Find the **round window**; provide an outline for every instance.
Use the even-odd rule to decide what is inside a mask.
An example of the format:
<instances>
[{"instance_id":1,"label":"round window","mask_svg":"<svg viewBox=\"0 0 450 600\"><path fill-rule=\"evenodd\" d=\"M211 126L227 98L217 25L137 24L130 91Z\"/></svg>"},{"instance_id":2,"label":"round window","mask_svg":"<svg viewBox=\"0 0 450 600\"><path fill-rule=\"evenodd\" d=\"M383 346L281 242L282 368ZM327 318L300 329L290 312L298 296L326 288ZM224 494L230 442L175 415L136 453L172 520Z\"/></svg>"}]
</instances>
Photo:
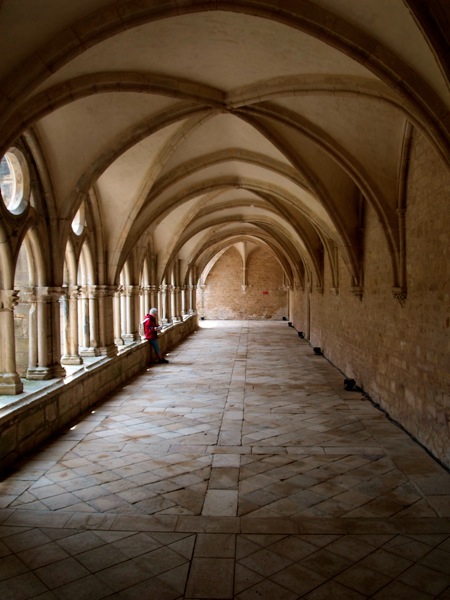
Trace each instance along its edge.
<instances>
[{"instance_id":1,"label":"round window","mask_svg":"<svg viewBox=\"0 0 450 600\"><path fill-rule=\"evenodd\" d=\"M19 213L24 211L27 204L29 192L29 174L25 158L20 150L16 148L11 148L2 158L0 164L0 187L3 200L9 211L13 213Z\"/></svg>"}]
</instances>

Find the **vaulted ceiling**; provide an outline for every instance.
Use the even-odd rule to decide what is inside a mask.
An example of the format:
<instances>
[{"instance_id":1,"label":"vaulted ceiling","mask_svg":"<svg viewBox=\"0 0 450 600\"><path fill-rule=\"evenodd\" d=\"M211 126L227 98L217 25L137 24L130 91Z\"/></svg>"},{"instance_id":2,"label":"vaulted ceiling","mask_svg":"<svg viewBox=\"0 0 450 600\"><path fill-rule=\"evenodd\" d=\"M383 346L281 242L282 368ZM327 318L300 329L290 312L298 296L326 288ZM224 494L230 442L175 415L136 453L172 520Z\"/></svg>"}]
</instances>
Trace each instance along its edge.
<instances>
[{"instance_id":1,"label":"vaulted ceiling","mask_svg":"<svg viewBox=\"0 0 450 600\"><path fill-rule=\"evenodd\" d=\"M2 155L23 132L32 137L46 167L50 213L64 225L70 224L83 202L95 203L94 215L106 256L105 280L116 280L126 258L148 239L157 258L159 279L176 258L185 269L194 262L200 272L230 245L264 246L276 255L290 281L300 282L307 270L320 288L324 262L340 251L355 285L361 282L361 231L364 207L369 202L381 221L392 260L391 273L395 285L399 250L398 212L402 202L402 178L407 167L407 147L413 128L422 130L445 160L449 160L450 107L447 27L449 10L444 0L424 3L419 0L208 0L76 0L4 0L0 4L0 119Z\"/></svg>"}]
</instances>

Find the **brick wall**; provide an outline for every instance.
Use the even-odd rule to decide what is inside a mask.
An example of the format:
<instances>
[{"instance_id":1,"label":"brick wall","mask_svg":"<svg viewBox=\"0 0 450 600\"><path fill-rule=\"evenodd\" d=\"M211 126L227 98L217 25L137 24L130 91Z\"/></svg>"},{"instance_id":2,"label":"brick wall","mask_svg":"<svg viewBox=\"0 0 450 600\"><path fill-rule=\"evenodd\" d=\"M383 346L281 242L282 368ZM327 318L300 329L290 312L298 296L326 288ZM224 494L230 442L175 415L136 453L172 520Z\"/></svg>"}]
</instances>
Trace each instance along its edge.
<instances>
[{"instance_id":1,"label":"brick wall","mask_svg":"<svg viewBox=\"0 0 450 600\"><path fill-rule=\"evenodd\" d=\"M339 293L336 297L330 293L331 281L327 268L325 272L325 290L323 294L311 291L311 345L322 347L325 356L349 377L355 378L359 385L397 421L446 465L450 467L450 409L449 308L450 304L449 273L450 195L448 172L425 138L417 132L413 142L407 191L406 233L407 249L407 299L404 307L392 296L392 280L391 261L384 235L375 212L368 206L365 235L364 278L364 294L361 300L350 293L350 278L344 263L340 262ZM290 317L297 329L306 327L302 302L297 301Z\"/></svg>"},{"instance_id":2,"label":"brick wall","mask_svg":"<svg viewBox=\"0 0 450 600\"><path fill-rule=\"evenodd\" d=\"M288 314L287 301L287 292L284 286L282 269L279 263L266 249L256 247L249 255L247 261L247 287L243 289L244 282L243 261L241 256L235 248L230 248L217 262L207 277L206 286L203 292L203 299L198 298L199 314L207 319L235 319L239 320L252 319L281 319Z\"/></svg>"}]
</instances>

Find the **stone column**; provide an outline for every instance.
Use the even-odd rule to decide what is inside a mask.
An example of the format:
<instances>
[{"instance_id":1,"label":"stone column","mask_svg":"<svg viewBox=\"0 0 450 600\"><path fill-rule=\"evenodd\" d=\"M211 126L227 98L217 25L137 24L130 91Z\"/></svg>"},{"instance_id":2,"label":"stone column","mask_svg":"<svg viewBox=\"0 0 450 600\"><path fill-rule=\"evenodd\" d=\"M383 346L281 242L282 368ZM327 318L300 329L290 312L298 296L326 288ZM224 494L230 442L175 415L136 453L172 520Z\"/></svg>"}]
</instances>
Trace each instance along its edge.
<instances>
[{"instance_id":1,"label":"stone column","mask_svg":"<svg viewBox=\"0 0 450 600\"><path fill-rule=\"evenodd\" d=\"M17 304L19 299L19 292L15 290L0 290L0 395L14 395L23 392L23 384L21 379L16 371L15 348L14 323L14 308Z\"/></svg>"},{"instance_id":2,"label":"stone column","mask_svg":"<svg viewBox=\"0 0 450 600\"><path fill-rule=\"evenodd\" d=\"M36 289L37 309L37 365L30 365L27 371L27 379L36 380L44 380L65 377L65 371L61 364L60 310L59 301L64 289L60 287L42 287ZM29 343L33 343L32 338Z\"/></svg>"},{"instance_id":3,"label":"stone column","mask_svg":"<svg viewBox=\"0 0 450 600\"><path fill-rule=\"evenodd\" d=\"M64 363L64 358L70 356L69 345L69 321L70 323L69 315L68 286L62 286L65 288L65 292L60 299L61 332L62 356L61 362Z\"/></svg>"},{"instance_id":4,"label":"stone column","mask_svg":"<svg viewBox=\"0 0 450 600\"><path fill-rule=\"evenodd\" d=\"M188 308L187 306L188 300L187 295L188 287L184 285L184 286L181 287L181 314L182 318L183 318L189 314Z\"/></svg>"},{"instance_id":5,"label":"stone column","mask_svg":"<svg viewBox=\"0 0 450 600\"><path fill-rule=\"evenodd\" d=\"M78 321L79 327L79 337L80 355L86 355L89 347L89 322L88 303L87 290L86 286L82 286L84 287L80 287L80 294L78 298L78 313L79 317Z\"/></svg>"},{"instance_id":6,"label":"stone column","mask_svg":"<svg viewBox=\"0 0 450 600\"><path fill-rule=\"evenodd\" d=\"M124 341L122 338L122 323L121 318L122 314L121 307L121 298L123 286L118 286L120 287L116 288L113 294L114 302L114 310L113 323L114 339L114 343L118 346L124 345Z\"/></svg>"},{"instance_id":7,"label":"stone column","mask_svg":"<svg viewBox=\"0 0 450 600\"><path fill-rule=\"evenodd\" d=\"M28 359L26 373L30 368L32 369L36 367L38 363L38 320L37 297L35 288L32 286L28 287L22 286L20 292L20 300L22 304L29 304L28 319L28 330L27 334L28 338Z\"/></svg>"},{"instance_id":8,"label":"stone column","mask_svg":"<svg viewBox=\"0 0 450 600\"><path fill-rule=\"evenodd\" d=\"M124 293L125 299L125 330L122 336L125 343L131 343L138 339L139 335L136 329L136 315L138 311L139 295L139 287L131 285L125 287Z\"/></svg>"},{"instance_id":9,"label":"stone column","mask_svg":"<svg viewBox=\"0 0 450 600\"><path fill-rule=\"evenodd\" d=\"M126 286L122 285L120 293L120 337L124 345L126 343L124 334L126 333L127 329L126 330L127 324L127 304L126 291L125 293Z\"/></svg>"},{"instance_id":10,"label":"stone column","mask_svg":"<svg viewBox=\"0 0 450 600\"><path fill-rule=\"evenodd\" d=\"M205 284L199 284L197 287L200 293L200 316L203 317L204 317L204 297L206 286Z\"/></svg>"},{"instance_id":11,"label":"stone column","mask_svg":"<svg viewBox=\"0 0 450 600\"><path fill-rule=\"evenodd\" d=\"M142 289L142 306L141 313L139 317L139 322L141 322L142 321L144 316L149 312L150 308L152 308L151 301L151 292L152 286L143 286Z\"/></svg>"},{"instance_id":12,"label":"stone column","mask_svg":"<svg viewBox=\"0 0 450 600\"><path fill-rule=\"evenodd\" d=\"M150 288L150 308L154 307L158 308L159 298L158 287L155 285L151 285Z\"/></svg>"},{"instance_id":13,"label":"stone column","mask_svg":"<svg viewBox=\"0 0 450 600\"><path fill-rule=\"evenodd\" d=\"M61 364L76 365L84 363L79 353L78 322L78 302L80 295L80 286L75 285L67 287L67 293L62 296L61 301L62 317L63 337L64 343L63 354L61 358Z\"/></svg>"},{"instance_id":14,"label":"stone column","mask_svg":"<svg viewBox=\"0 0 450 600\"><path fill-rule=\"evenodd\" d=\"M98 326L97 351L98 355L112 357L117 355L117 347L115 341L115 315L117 303L116 303L118 291L116 286L97 285L94 291L98 307ZM120 329L120 321L119 323L119 331Z\"/></svg>"},{"instance_id":15,"label":"stone column","mask_svg":"<svg viewBox=\"0 0 450 600\"><path fill-rule=\"evenodd\" d=\"M173 277L172 282L173 286L174 304L174 310L172 316L174 322L182 322L182 288L180 284L181 260L177 260L174 265Z\"/></svg>"},{"instance_id":16,"label":"stone column","mask_svg":"<svg viewBox=\"0 0 450 600\"><path fill-rule=\"evenodd\" d=\"M286 279L284 275L283 277L283 289L286 295L287 300L286 304L287 304L287 314L289 321L292 321L291 308L291 286L286 281ZM295 284L293 288L295 292Z\"/></svg>"},{"instance_id":17,"label":"stone column","mask_svg":"<svg viewBox=\"0 0 450 600\"><path fill-rule=\"evenodd\" d=\"M193 292L194 286L190 283L187 287L186 293L187 297L187 314L191 315L194 313L193 306Z\"/></svg>"},{"instance_id":18,"label":"stone column","mask_svg":"<svg viewBox=\"0 0 450 600\"><path fill-rule=\"evenodd\" d=\"M175 294L176 316L176 320L178 321L182 321L182 305L184 304L183 299L183 289L180 285L175 288Z\"/></svg>"},{"instance_id":19,"label":"stone column","mask_svg":"<svg viewBox=\"0 0 450 600\"><path fill-rule=\"evenodd\" d=\"M159 304L160 304L158 311L159 311L159 320L161 324L166 324L170 321L168 319L167 300L167 296L168 286L164 284L160 286L159 295L160 300Z\"/></svg>"},{"instance_id":20,"label":"stone column","mask_svg":"<svg viewBox=\"0 0 450 600\"><path fill-rule=\"evenodd\" d=\"M170 293L170 308L171 320L172 322L176 322L180 320L178 316L177 296L178 290L177 286L173 285L169 285Z\"/></svg>"},{"instance_id":21,"label":"stone column","mask_svg":"<svg viewBox=\"0 0 450 600\"><path fill-rule=\"evenodd\" d=\"M99 354L98 346L99 330L99 308L97 292L97 285L88 285L89 325L89 347L91 356L98 356Z\"/></svg>"},{"instance_id":22,"label":"stone column","mask_svg":"<svg viewBox=\"0 0 450 600\"><path fill-rule=\"evenodd\" d=\"M197 301L196 292L195 277L196 269L194 265L190 268L189 277L189 312L191 315L197 313L197 307L196 303Z\"/></svg>"},{"instance_id":23,"label":"stone column","mask_svg":"<svg viewBox=\"0 0 450 600\"><path fill-rule=\"evenodd\" d=\"M311 283L309 277L305 282L305 339L310 341L311 317L311 292L312 294Z\"/></svg>"},{"instance_id":24,"label":"stone column","mask_svg":"<svg viewBox=\"0 0 450 600\"><path fill-rule=\"evenodd\" d=\"M93 314L91 310L92 306L92 301L90 287L86 285L80 288L81 292L78 300L80 319L79 318L80 330L80 356L96 356L95 337L91 335L94 324L92 318Z\"/></svg>"},{"instance_id":25,"label":"stone column","mask_svg":"<svg viewBox=\"0 0 450 600\"><path fill-rule=\"evenodd\" d=\"M38 332L37 317L37 300L34 288L27 288L27 296L26 301L28 301L30 306L29 311L28 352L28 362L27 373L30 368L35 368L38 363L38 337L37 330ZM23 294L24 288L22 288L22 296Z\"/></svg>"}]
</instances>

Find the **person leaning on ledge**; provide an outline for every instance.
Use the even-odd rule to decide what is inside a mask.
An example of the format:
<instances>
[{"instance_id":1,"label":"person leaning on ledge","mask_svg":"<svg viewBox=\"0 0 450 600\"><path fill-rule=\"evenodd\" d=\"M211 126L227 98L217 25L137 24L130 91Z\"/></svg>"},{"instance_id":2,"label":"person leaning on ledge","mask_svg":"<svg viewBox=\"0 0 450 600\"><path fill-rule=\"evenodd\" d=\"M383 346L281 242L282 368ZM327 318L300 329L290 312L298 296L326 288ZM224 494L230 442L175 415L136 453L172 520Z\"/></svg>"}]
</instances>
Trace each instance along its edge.
<instances>
[{"instance_id":1,"label":"person leaning on ledge","mask_svg":"<svg viewBox=\"0 0 450 600\"><path fill-rule=\"evenodd\" d=\"M159 363L168 363L169 361L162 356L157 336L157 332L162 330L162 326L158 325L157 316L158 312L156 308L151 308L148 314L146 314L142 323L144 332L144 336L148 341L150 345L153 349L155 353Z\"/></svg>"}]
</instances>

